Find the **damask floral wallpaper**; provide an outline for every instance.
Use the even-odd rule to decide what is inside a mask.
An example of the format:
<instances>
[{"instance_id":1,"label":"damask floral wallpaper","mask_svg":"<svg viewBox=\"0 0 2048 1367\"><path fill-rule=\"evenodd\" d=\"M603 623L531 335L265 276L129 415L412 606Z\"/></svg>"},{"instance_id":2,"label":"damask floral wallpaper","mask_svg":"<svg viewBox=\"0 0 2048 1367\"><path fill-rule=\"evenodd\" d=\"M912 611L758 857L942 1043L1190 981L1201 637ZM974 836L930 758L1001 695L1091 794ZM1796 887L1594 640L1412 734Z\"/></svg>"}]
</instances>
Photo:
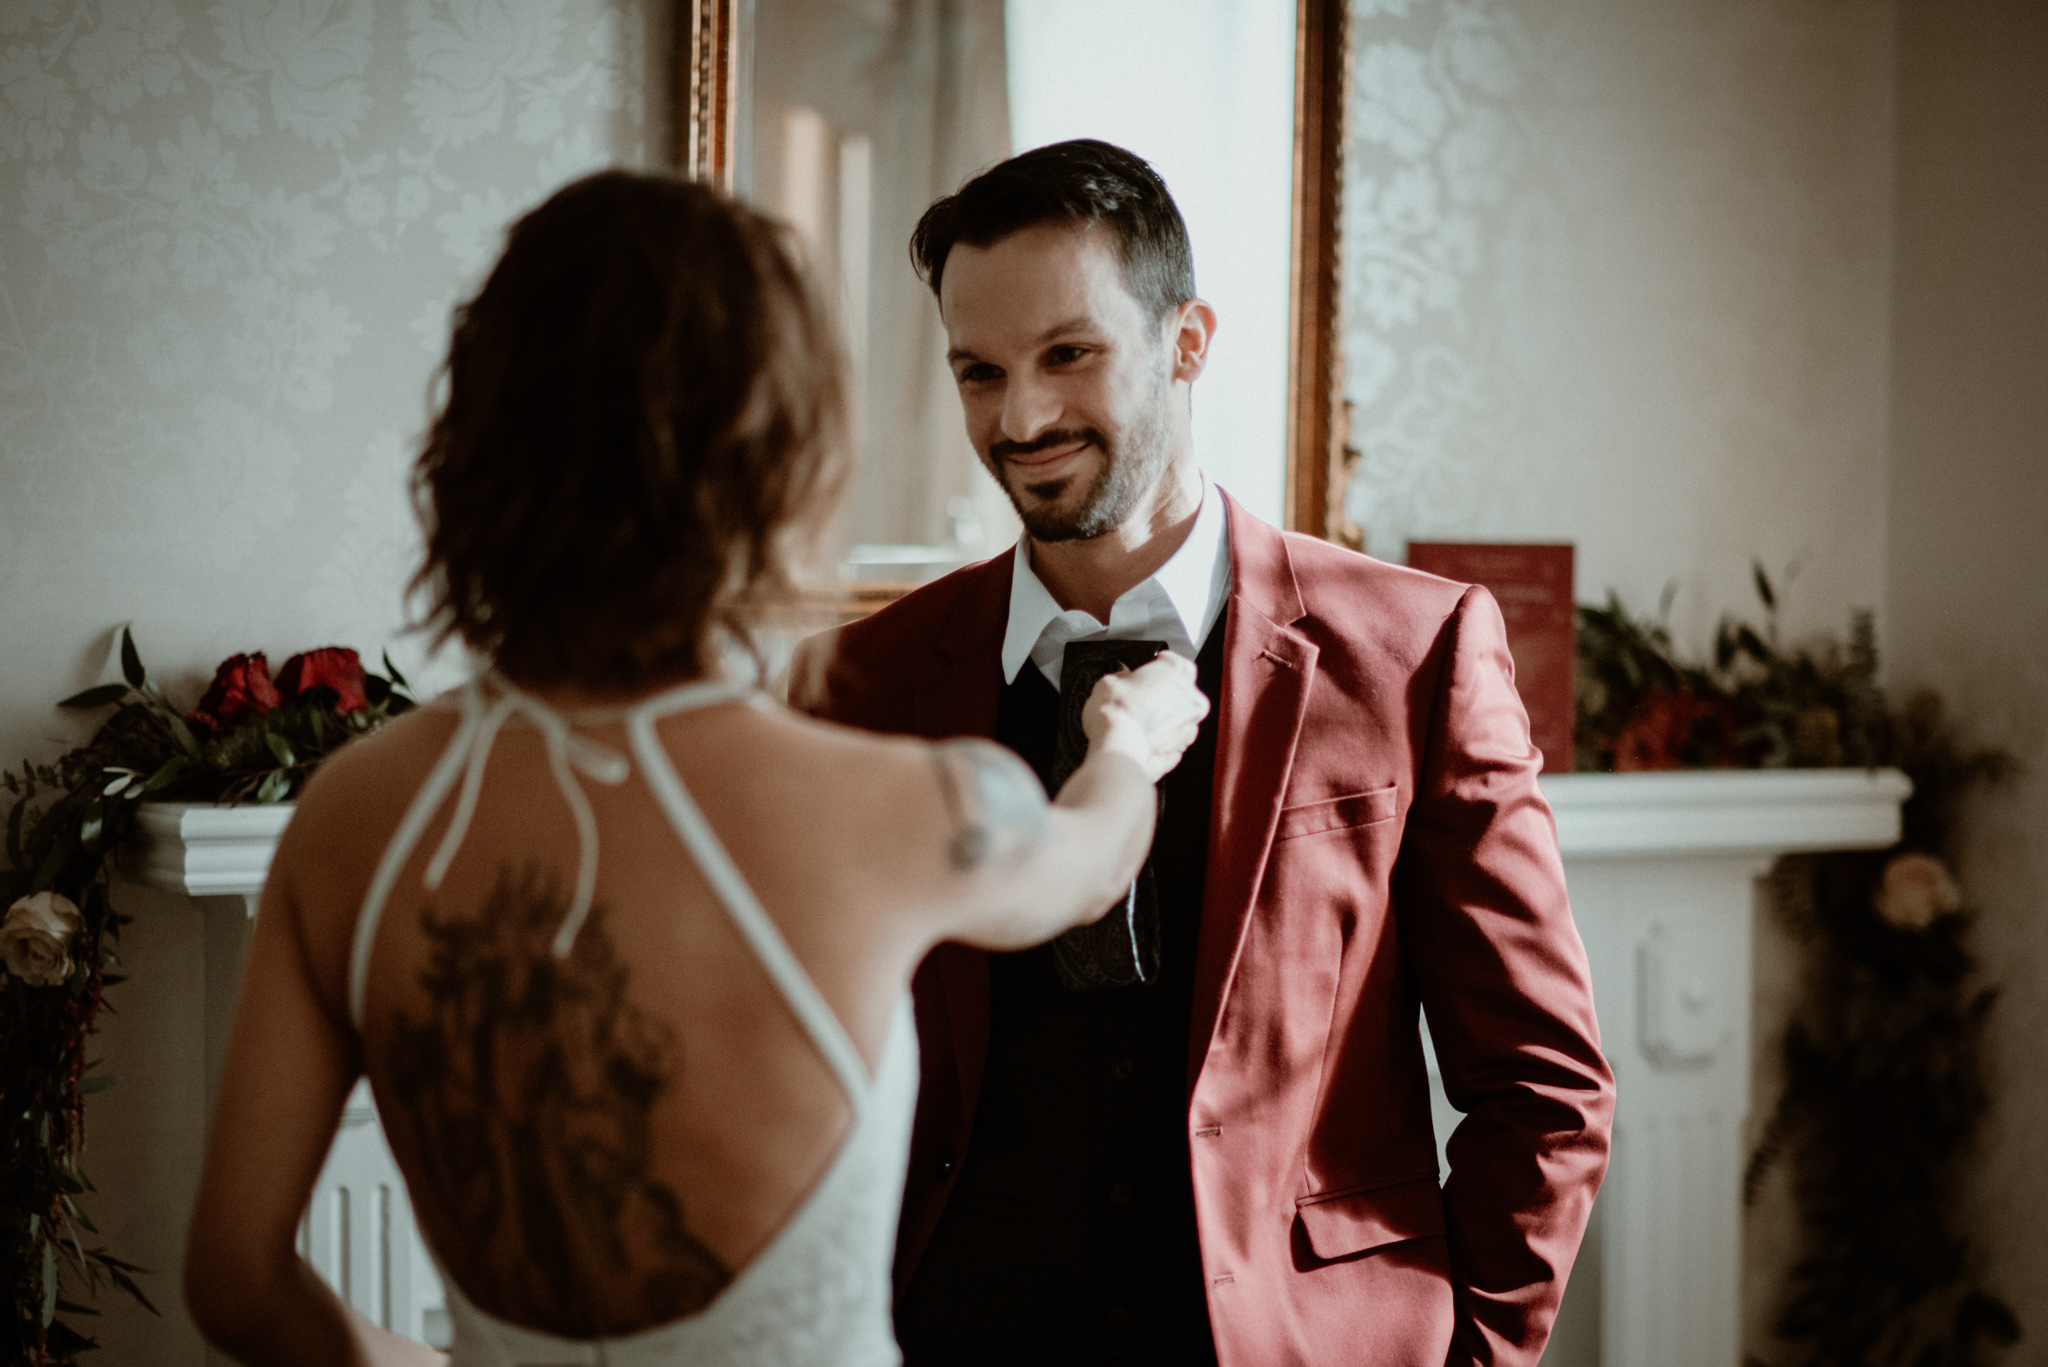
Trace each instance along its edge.
<instances>
[{"instance_id":1,"label":"damask floral wallpaper","mask_svg":"<svg viewBox=\"0 0 2048 1367\"><path fill-rule=\"evenodd\" d=\"M1676 581L1675 628L1701 638L1724 609L1749 607L1748 564L1755 557L1794 583L1790 610L1798 626L1839 625L1850 607L1881 605L1890 272L1892 27L1887 6L1748 0L1352 0L1352 72L1343 190L1341 348L1355 465L1341 504L1374 555L1399 560L1409 539L1575 540L1582 598L1617 588L1641 611Z\"/></svg>"},{"instance_id":2,"label":"damask floral wallpaper","mask_svg":"<svg viewBox=\"0 0 2048 1367\"><path fill-rule=\"evenodd\" d=\"M0 750L14 757L54 729L47 705L95 669L110 626L130 619L153 660L195 669L225 650L350 642L374 651L396 636L414 535L402 487L455 301L481 278L510 219L564 181L602 165L656 160L661 43L646 0L8 0L0 6L0 582Z\"/></svg>"}]
</instances>

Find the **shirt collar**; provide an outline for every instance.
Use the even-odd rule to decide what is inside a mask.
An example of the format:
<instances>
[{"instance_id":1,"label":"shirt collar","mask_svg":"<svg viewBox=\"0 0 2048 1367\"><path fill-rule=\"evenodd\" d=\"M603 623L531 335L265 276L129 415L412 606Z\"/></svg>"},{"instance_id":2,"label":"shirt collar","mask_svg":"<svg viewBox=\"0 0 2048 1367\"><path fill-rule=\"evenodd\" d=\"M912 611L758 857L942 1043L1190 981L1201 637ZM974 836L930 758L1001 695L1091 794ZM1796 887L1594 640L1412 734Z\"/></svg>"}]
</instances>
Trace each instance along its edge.
<instances>
[{"instance_id":1,"label":"shirt collar","mask_svg":"<svg viewBox=\"0 0 2048 1367\"><path fill-rule=\"evenodd\" d=\"M1014 682L1025 661L1033 660L1057 688L1064 645L1074 639L1165 639L1170 648L1192 660L1219 617L1231 586L1226 512L1212 482L1205 477L1202 504L1186 540L1153 575L1115 600L1107 625L1081 609L1062 610L1030 564L1028 538L1021 538L1015 549L1009 611L1001 658L1005 683Z\"/></svg>"}]
</instances>

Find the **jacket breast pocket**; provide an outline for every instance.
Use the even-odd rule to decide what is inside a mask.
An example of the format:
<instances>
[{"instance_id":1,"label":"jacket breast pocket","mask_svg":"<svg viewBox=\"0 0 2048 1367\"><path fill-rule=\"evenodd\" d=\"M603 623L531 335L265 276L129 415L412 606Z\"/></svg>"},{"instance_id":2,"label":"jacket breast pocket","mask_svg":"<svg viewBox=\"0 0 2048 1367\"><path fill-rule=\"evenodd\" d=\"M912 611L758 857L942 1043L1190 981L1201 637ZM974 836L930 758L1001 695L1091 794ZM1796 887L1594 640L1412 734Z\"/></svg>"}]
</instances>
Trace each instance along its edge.
<instances>
[{"instance_id":1,"label":"jacket breast pocket","mask_svg":"<svg viewBox=\"0 0 2048 1367\"><path fill-rule=\"evenodd\" d=\"M1336 831L1353 829L1394 820L1398 810L1398 787L1390 786L1285 808L1279 814L1275 843Z\"/></svg>"},{"instance_id":2,"label":"jacket breast pocket","mask_svg":"<svg viewBox=\"0 0 2048 1367\"><path fill-rule=\"evenodd\" d=\"M1368 1252L1377 1248L1414 1239L1444 1235L1445 1225L1441 1193L1435 1176L1426 1176L1376 1188L1300 1198L1297 1214L1314 1256L1325 1261Z\"/></svg>"}]
</instances>

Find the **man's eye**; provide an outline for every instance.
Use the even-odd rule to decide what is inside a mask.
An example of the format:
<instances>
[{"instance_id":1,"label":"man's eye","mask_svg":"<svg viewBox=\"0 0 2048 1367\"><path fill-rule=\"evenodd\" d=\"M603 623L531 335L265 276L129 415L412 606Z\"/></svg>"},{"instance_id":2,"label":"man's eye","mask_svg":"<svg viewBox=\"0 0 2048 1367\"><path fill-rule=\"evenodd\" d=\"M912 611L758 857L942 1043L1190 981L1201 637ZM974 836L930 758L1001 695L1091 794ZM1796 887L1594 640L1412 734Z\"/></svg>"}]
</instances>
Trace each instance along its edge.
<instances>
[{"instance_id":1,"label":"man's eye","mask_svg":"<svg viewBox=\"0 0 2048 1367\"><path fill-rule=\"evenodd\" d=\"M1087 354L1085 348L1072 345L1062 345L1051 348L1047 354L1047 359L1050 364L1061 365L1073 363Z\"/></svg>"},{"instance_id":2,"label":"man's eye","mask_svg":"<svg viewBox=\"0 0 2048 1367\"><path fill-rule=\"evenodd\" d=\"M964 367L958 372L957 382L961 384L973 384L986 383L1000 377L999 369L991 365L978 363Z\"/></svg>"}]
</instances>

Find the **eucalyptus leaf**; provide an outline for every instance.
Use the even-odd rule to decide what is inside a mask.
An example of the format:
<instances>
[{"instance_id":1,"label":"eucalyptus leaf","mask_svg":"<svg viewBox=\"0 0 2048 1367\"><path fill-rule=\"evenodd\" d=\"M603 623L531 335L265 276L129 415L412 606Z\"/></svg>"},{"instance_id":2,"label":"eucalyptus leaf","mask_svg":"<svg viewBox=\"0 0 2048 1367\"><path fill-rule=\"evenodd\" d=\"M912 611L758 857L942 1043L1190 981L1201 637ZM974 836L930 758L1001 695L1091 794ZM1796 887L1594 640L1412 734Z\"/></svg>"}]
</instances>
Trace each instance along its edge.
<instances>
[{"instance_id":1,"label":"eucalyptus leaf","mask_svg":"<svg viewBox=\"0 0 2048 1367\"><path fill-rule=\"evenodd\" d=\"M264 776L255 794L255 801L260 804L269 804L279 802L289 793L290 779L288 774L280 769L268 773Z\"/></svg>"},{"instance_id":2,"label":"eucalyptus leaf","mask_svg":"<svg viewBox=\"0 0 2048 1367\"><path fill-rule=\"evenodd\" d=\"M62 1320L58 1320L49 1327L47 1336L51 1363L74 1363L82 1353L98 1349L100 1345L96 1339L80 1333ZM60 1301L60 1312L70 1314L64 1302Z\"/></svg>"},{"instance_id":3,"label":"eucalyptus leaf","mask_svg":"<svg viewBox=\"0 0 2048 1367\"><path fill-rule=\"evenodd\" d=\"M180 755L173 757L160 766L143 785L142 790L148 793L158 792L172 784L190 768L190 760L187 756Z\"/></svg>"},{"instance_id":4,"label":"eucalyptus leaf","mask_svg":"<svg viewBox=\"0 0 2048 1367\"><path fill-rule=\"evenodd\" d=\"M264 739L270 751L282 767L289 768L298 763L290 743L281 735L275 732L266 732Z\"/></svg>"},{"instance_id":5,"label":"eucalyptus leaf","mask_svg":"<svg viewBox=\"0 0 2048 1367\"><path fill-rule=\"evenodd\" d=\"M73 1223L89 1232L98 1233L97 1228L70 1196L59 1196L67 1216Z\"/></svg>"},{"instance_id":6,"label":"eucalyptus leaf","mask_svg":"<svg viewBox=\"0 0 2048 1367\"><path fill-rule=\"evenodd\" d=\"M201 748L196 738L183 718L173 712L166 715L166 720L173 736L182 750L194 758L198 758L201 752Z\"/></svg>"},{"instance_id":7,"label":"eucalyptus leaf","mask_svg":"<svg viewBox=\"0 0 2048 1367\"><path fill-rule=\"evenodd\" d=\"M386 673L390 680L401 688L411 691L409 682L393 663L386 648L382 653L382 661L385 667Z\"/></svg>"},{"instance_id":8,"label":"eucalyptus leaf","mask_svg":"<svg viewBox=\"0 0 2048 1367\"><path fill-rule=\"evenodd\" d=\"M140 688L147 678L129 628L124 626L121 633L121 661L124 676L130 685Z\"/></svg>"},{"instance_id":9,"label":"eucalyptus leaf","mask_svg":"<svg viewBox=\"0 0 2048 1367\"><path fill-rule=\"evenodd\" d=\"M161 1314L140 1287L128 1274L145 1272L143 1268L108 1255L102 1250L95 1250L94 1258L116 1287L129 1295L153 1315Z\"/></svg>"},{"instance_id":10,"label":"eucalyptus leaf","mask_svg":"<svg viewBox=\"0 0 2048 1367\"><path fill-rule=\"evenodd\" d=\"M43 1242L43 1261L42 1276L43 1298L41 1323L44 1328L49 1328L55 1317L58 1288L58 1272L55 1249L50 1241Z\"/></svg>"},{"instance_id":11,"label":"eucalyptus leaf","mask_svg":"<svg viewBox=\"0 0 2048 1367\"><path fill-rule=\"evenodd\" d=\"M15 803L8 813L6 833L6 851L10 867L20 867L29 862L22 841L22 825L27 812L27 799L25 797Z\"/></svg>"},{"instance_id":12,"label":"eucalyptus leaf","mask_svg":"<svg viewBox=\"0 0 2048 1367\"><path fill-rule=\"evenodd\" d=\"M79 843L77 833L68 827L60 830L32 881L31 893L47 890L70 857L78 851Z\"/></svg>"},{"instance_id":13,"label":"eucalyptus leaf","mask_svg":"<svg viewBox=\"0 0 2048 1367\"><path fill-rule=\"evenodd\" d=\"M90 688L66 698L56 704L60 708L75 710L88 710L102 707L121 700L130 690L129 685L120 683L109 683Z\"/></svg>"}]
</instances>

